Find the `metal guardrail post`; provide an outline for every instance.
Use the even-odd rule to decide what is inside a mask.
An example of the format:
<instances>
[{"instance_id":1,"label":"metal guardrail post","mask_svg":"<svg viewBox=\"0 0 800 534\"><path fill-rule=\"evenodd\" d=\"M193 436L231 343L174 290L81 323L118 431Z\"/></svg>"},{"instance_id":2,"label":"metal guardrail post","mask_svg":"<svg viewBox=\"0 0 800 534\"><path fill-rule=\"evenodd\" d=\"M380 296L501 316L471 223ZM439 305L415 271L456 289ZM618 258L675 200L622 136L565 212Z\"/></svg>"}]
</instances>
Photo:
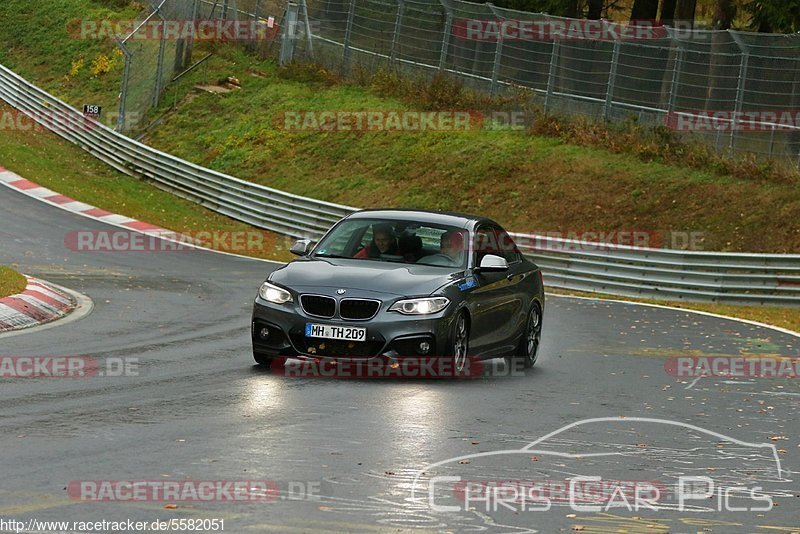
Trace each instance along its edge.
<instances>
[{"instance_id":1,"label":"metal guardrail post","mask_svg":"<svg viewBox=\"0 0 800 534\"><path fill-rule=\"evenodd\" d=\"M503 32L501 31L498 35L496 45L491 77L490 96L494 97L496 93L500 67L501 66L503 47ZM490 1L486 5L491 9L493 14L500 20L501 16L497 11L494 5Z\"/></svg>"},{"instance_id":2,"label":"metal guardrail post","mask_svg":"<svg viewBox=\"0 0 800 534\"><path fill-rule=\"evenodd\" d=\"M291 63L294 53L294 48L296 40L296 30L299 13L299 5L290 0L287 5L286 15L284 19L284 29L282 37L279 60L279 64L283 66Z\"/></svg>"},{"instance_id":3,"label":"metal guardrail post","mask_svg":"<svg viewBox=\"0 0 800 534\"><path fill-rule=\"evenodd\" d=\"M446 62L452 30L453 18L451 9L441 0L439 2L446 12L446 19L442 39L442 47L440 53L438 68L440 71L444 69Z\"/></svg>"},{"instance_id":4,"label":"metal guardrail post","mask_svg":"<svg viewBox=\"0 0 800 534\"><path fill-rule=\"evenodd\" d=\"M403 0L397 0L397 6L395 22L394 26L389 59L390 63L394 63L396 61L397 53L397 48L400 32L402 25L402 20L404 9L404 4Z\"/></svg>"},{"instance_id":5,"label":"metal guardrail post","mask_svg":"<svg viewBox=\"0 0 800 534\"><path fill-rule=\"evenodd\" d=\"M621 39L617 38L614 42L607 89L606 97L603 109L603 116L607 121L610 117L610 113L613 102L613 98L616 81L621 45Z\"/></svg>"}]
</instances>

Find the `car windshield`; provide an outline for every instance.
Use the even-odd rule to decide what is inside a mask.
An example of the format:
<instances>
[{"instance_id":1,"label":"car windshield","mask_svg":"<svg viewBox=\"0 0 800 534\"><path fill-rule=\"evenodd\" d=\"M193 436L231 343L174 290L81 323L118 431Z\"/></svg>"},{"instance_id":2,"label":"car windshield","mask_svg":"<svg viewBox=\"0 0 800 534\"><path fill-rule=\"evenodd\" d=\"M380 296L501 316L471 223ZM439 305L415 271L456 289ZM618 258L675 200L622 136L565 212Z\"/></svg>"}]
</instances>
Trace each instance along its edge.
<instances>
[{"instance_id":1,"label":"car windshield","mask_svg":"<svg viewBox=\"0 0 800 534\"><path fill-rule=\"evenodd\" d=\"M467 231L458 227L411 221L372 219L350 219L338 224L315 248L313 257L351 258L367 261L376 261L426 265L461 269L466 268L468 249Z\"/></svg>"}]
</instances>

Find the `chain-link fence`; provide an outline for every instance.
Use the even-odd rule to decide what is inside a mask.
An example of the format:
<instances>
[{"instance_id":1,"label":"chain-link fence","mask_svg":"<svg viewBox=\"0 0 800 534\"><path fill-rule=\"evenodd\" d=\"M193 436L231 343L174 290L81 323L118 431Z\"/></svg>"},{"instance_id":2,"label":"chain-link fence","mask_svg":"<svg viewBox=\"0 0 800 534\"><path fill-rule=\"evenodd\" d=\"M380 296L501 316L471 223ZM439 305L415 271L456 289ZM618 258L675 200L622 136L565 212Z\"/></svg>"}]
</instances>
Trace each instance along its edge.
<instances>
[{"instance_id":1,"label":"chain-link fence","mask_svg":"<svg viewBox=\"0 0 800 534\"><path fill-rule=\"evenodd\" d=\"M195 39L200 38L217 41L242 40L251 51L262 54L270 54L274 36L270 29L273 25L278 28L277 20L285 11L284 0L150 0L149 12L143 14L133 22L134 31L116 41L125 59L117 127L117 131L126 132L135 129L148 111L158 105L165 87L191 63ZM206 21L215 21L213 25L202 26ZM226 25L227 22L237 22L237 26Z\"/></svg>"},{"instance_id":2,"label":"chain-link fence","mask_svg":"<svg viewBox=\"0 0 800 534\"><path fill-rule=\"evenodd\" d=\"M550 113L576 113L600 119L622 120L633 115L644 123L693 133L729 155L748 153L800 163L800 35L769 35L729 31L698 31L640 25L622 25L604 21L579 21L455 0L312 0L307 4L314 38L297 41L297 51L331 67L348 71L357 64L371 72L386 67L428 73L445 72L463 78L470 86L494 94L514 86L531 89Z\"/></svg>"}]
</instances>

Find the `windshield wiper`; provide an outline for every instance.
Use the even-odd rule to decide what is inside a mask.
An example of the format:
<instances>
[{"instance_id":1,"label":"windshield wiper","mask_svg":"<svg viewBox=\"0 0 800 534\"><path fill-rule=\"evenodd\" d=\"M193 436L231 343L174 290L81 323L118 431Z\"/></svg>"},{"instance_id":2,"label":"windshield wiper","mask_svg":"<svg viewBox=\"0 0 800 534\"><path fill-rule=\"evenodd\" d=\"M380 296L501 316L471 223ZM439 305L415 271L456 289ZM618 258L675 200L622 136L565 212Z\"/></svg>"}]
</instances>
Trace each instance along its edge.
<instances>
[{"instance_id":1,"label":"windshield wiper","mask_svg":"<svg viewBox=\"0 0 800 534\"><path fill-rule=\"evenodd\" d=\"M342 255L336 254L315 254L314 257L327 258L336 258L353 259L349 256Z\"/></svg>"}]
</instances>

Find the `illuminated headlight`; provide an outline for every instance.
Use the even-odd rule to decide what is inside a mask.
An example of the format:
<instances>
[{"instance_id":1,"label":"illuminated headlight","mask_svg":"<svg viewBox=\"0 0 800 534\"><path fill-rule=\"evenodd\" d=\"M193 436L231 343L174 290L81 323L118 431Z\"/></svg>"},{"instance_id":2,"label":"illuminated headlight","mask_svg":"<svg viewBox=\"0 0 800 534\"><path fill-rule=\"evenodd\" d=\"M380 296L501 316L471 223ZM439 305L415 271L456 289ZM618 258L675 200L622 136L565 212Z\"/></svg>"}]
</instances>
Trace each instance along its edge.
<instances>
[{"instance_id":1,"label":"illuminated headlight","mask_svg":"<svg viewBox=\"0 0 800 534\"><path fill-rule=\"evenodd\" d=\"M449 303L449 299L442 297L432 297L430 298L423 298L403 300L399 301L392 305L389 311L396 311L403 314L410 315L423 315L436 313L446 308Z\"/></svg>"},{"instance_id":2,"label":"illuminated headlight","mask_svg":"<svg viewBox=\"0 0 800 534\"><path fill-rule=\"evenodd\" d=\"M263 299L270 302L278 304L283 304L287 302L292 302L292 295L286 290L266 282L264 282L259 290L259 296Z\"/></svg>"}]
</instances>

